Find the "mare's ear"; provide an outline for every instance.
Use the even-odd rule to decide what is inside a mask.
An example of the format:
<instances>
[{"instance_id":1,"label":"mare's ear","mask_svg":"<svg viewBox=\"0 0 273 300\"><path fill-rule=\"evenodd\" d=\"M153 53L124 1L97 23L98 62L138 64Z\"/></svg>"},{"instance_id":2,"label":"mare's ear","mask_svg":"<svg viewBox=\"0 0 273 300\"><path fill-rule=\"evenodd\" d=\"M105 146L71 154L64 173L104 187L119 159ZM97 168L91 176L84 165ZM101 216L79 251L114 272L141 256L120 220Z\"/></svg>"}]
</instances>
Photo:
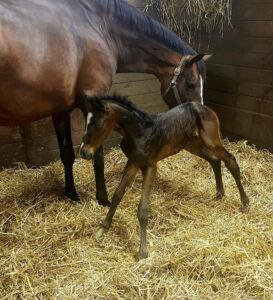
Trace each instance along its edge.
<instances>
[{"instance_id":1,"label":"mare's ear","mask_svg":"<svg viewBox=\"0 0 273 300\"><path fill-rule=\"evenodd\" d=\"M191 60L187 63L187 67L191 67L193 64L198 62L199 61L203 60L205 62L210 59L213 55L208 55L210 54L201 53L203 54L198 54L191 58Z\"/></svg>"}]
</instances>

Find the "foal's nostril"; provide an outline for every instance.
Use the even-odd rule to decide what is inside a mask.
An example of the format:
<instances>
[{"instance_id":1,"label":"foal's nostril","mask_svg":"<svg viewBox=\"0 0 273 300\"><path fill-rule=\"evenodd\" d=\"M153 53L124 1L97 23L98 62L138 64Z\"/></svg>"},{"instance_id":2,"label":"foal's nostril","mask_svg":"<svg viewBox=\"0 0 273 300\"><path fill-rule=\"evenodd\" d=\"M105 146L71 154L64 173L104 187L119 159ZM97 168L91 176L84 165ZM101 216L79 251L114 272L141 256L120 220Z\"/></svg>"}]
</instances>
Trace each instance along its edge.
<instances>
[{"instance_id":1,"label":"foal's nostril","mask_svg":"<svg viewBox=\"0 0 273 300\"><path fill-rule=\"evenodd\" d=\"M80 153L80 157L84 159L86 159L85 150L84 152L81 148Z\"/></svg>"},{"instance_id":2,"label":"foal's nostril","mask_svg":"<svg viewBox=\"0 0 273 300\"><path fill-rule=\"evenodd\" d=\"M85 159L88 160L92 160L93 163L93 157L94 159L93 154L94 153L86 152L85 153Z\"/></svg>"},{"instance_id":3,"label":"foal's nostril","mask_svg":"<svg viewBox=\"0 0 273 300\"><path fill-rule=\"evenodd\" d=\"M80 150L80 156L84 159L88 160L92 160L93 163L93 153L83 148L81 149Z\"/></svg>"}]
</instances>

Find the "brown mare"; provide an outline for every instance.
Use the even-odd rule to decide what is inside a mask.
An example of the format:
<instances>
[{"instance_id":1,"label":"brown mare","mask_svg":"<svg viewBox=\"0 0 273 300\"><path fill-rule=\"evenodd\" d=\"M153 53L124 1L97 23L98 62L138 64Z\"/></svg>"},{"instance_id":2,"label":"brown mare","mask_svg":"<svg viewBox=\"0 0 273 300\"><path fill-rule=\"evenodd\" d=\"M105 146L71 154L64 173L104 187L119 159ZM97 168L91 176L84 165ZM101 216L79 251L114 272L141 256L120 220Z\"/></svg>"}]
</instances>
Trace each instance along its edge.
<instances>
[{"instance_id":1,"label":"brown mare","mask_svg":"<svg viewBox=\"0 0 273 300\"><path fill-rule=\"evenodd\" d=\"M151 190L156 174L157 166L157 162L167 157L175 154L189 145L202 143L202 151L213 160L222 160L234 178L238 187L242 204L241 212L247 212L249 209L249 200L241 183L240 176L240 169L233 155L227 152L221 141L218 117L213 110L199 103L193 102L182 104L165 113L157 115L150 115L141 111L130 102L123 98L116 96L108 96L99 98L89 98L89 104L90 108L93 113L90 117L88 128L84 137L81 149L81 154L86 157L91 157L113 130L118 131L123 137L121 147L128 160L122 179L113 196L111 206L105 219L100 228L96 234L99 237L110 228L115 211L123 196L127 187L134 179L138 170L141 170L143 177L142 192L137 214L140 225L140 237L141 241L138 256L140 259L148 257L146 241L146 229L148 221L149 209L149 199Z\"/></svg>"},{"instance_id":2,"label":"brown mare","mask_svg":"<svg viewBox=\"0 0 273 300\"><path fill-rule=\"evenodd\" d=\"M86 118L88 113L80 103L84 95L92 96L106 94L110 89L115 73L130 72L152 73L160 80L165 102L171 107L186 99L202 102L203 82L205 78L205 62L210 55L199 55L182 40L159 23L146 16L121 0L1 0L0 6L0 126L9 126L18 125L52 115L60 149L60 154L65 170L65 195L73 200L79 199L75 188L72 169L75 158L71 139L70 112L78 106ZM96 196L100 204L109 205L104 180L104 170L103 151L101 146L95 154ZM216 177L218 196L224 195L219 161L213 161L202 152L201 146L194 143L188 146L188 150L206 158L212 166ZM187 61L187 68L183 67Z\"/></svg>"}]
</instances>

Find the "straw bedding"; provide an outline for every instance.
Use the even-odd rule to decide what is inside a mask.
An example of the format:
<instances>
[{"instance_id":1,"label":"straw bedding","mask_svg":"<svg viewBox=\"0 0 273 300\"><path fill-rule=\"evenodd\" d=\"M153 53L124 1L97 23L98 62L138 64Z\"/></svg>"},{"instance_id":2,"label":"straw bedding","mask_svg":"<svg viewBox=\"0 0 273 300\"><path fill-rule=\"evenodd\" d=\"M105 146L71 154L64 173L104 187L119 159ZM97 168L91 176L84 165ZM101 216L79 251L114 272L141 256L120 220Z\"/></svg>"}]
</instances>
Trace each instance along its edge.
<instances>
[{"instance_id":1,"label":"straw bedding","mask_svg":"<svg viewBox=\"0 0 273 300\"><path fill-rule=\"evenodd\" d=\"M141 177L137 178L133 186L129 188L116 214L112 228L100 242L92 236L108 210L97 205L94 198L94 177L88 162L79 159L75 165L75 179L82 200L82 204L73 204L62 197L63 179L63 171L60 163L54 163L47 167L36 170L26 170L23 165L0 173L1 206L0 227L0 299L221 299L273 299L273 179L273 158L272 154L254 149L241 142L235 144L227 143L227 147L237 158L243 173L243 181L251 200L251 211L246 215L239 213L239 196L233 180L225 168L224 177L226 197L219 201L214 200L215 189L213 175L206 162L183 151L161 162L159 168L159 173L152 196L150 220L148 234L150 257L138 263L134 257L139 245L138 226L136 211L141 189ZM106 155L106 174L108 190L111 196L118 183L126 160L119 149L114 149Z\"/></svg>"}]
</instances>

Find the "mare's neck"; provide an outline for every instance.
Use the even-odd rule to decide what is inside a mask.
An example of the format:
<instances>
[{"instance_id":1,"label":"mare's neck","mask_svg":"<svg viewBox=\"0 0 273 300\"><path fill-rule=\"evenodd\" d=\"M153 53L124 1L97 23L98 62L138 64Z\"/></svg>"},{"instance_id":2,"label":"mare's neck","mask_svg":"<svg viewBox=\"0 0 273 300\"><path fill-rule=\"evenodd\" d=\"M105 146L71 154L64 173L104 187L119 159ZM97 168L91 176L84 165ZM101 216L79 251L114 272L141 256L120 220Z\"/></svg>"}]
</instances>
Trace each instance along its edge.
<instances>
[{"instance_id":1,"label":"mare's neck","mask_svg":"<svg viewBox=\"0 0 273 300\"><path fill-rule=\"evenodd\" d=\"M163 78L167 76L173 76L174 68L178 66L181 59L182 55L175 52L170 49L162 44L147 37L140 36L136 33L132 34L124 32L119 35L118 52L118 63L117 72L120 73L132 72L137 73L148 73L153 74L162 82Z\"/></svg>"}]
</instances>

